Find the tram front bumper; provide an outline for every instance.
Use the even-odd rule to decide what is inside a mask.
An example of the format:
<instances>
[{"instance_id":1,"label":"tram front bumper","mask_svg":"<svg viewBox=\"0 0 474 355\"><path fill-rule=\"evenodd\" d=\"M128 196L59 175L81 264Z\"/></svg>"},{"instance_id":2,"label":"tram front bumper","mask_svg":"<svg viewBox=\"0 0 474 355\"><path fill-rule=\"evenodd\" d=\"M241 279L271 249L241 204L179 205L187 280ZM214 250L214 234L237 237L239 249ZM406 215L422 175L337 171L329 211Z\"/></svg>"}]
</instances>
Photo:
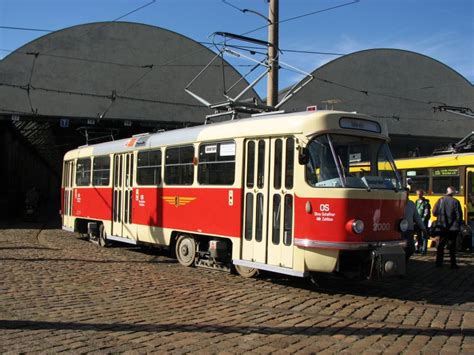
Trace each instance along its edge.
<instances>
[{"instance_id":1,"label":"tram front bumper","mask_svg":"<svg viewBox=\"0 0 474 355\"><path fill-rule=\"evenodd\" d=\"M370 250L370 268L368 277L371 279L378 277L395 276L402 276L406 274L406 259L404 249L399 246L380 246Z\"/></svg>"},{"instance_id":2,"label":"tram front bumper","mask_svg":"<svg viewBox=\"0 0 474 355\"><path fill-rule=\"evenodd\" d=\"M337 242L319 241L304 239L295 239L295 245L314 252L318 250L318 254L332 251L337 252L334 256L337 260L337 264L334 271L346 274L359 274L365 278L371 279L392 276L401 276L406 274L406 262L404 249L406 245L406 240L364 242ZM306 260L307 265L311 271L329 271L327 270L320 270L318 263L310 263ZM321 259L319 255L317 262ZM307 255L304 259L308 259Z\"/></svg>"}]
</instances>

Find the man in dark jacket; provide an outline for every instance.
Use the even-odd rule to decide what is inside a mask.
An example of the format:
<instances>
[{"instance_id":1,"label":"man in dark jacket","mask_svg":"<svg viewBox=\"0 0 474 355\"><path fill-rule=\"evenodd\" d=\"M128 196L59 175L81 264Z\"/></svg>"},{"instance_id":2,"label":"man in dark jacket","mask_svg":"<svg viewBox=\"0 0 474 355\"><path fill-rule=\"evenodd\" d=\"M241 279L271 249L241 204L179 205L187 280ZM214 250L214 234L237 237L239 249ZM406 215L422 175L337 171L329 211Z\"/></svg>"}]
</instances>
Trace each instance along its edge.
<instances>
[{"instance_id":1,"label":"man in dark jacket","mask_svg":"<svg viewBox=\"0 0 474 355\"><path fill-rule=\"evenodd\" d=\"M440 238L437 248L436 266L441 268L443 261L445 244L448 244L450 255L451 268L456 269L458 268L456 261L456 239L460 229L462 218L462 213L461 206L458 200L453 197L456 192L455 187L449 186L446 195L439 199L436 203L433 209L433 215L437 217L436 228L440 230L439 234Z\"/></svg>"}]
</instances>

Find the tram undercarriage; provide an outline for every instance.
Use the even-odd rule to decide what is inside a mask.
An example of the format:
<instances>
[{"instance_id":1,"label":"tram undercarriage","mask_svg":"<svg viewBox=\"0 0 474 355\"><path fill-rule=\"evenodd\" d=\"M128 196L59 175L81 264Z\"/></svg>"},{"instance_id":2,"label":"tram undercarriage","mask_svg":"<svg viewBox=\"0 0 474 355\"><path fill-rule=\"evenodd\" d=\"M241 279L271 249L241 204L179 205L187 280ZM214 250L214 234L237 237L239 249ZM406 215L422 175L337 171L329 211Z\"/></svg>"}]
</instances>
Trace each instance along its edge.
<instances>
[{"instance_id":1,"label":"tram undercarriage","mask_svg":"<svg viewBox=\"0 0 474 355\"><path fill-rule=\"evenodd\" d=\"M337 274L346 278L355 279L375 279L384 277L405 275L406 269L405 252L401 246L390 246L379 244L364 250L328 250L306 249L305 255L307 260L307 271L299 273L288 271L289 275L304 277L309 276L314 272L321 272L320 265L315 264L315 255L326 255L326 258L333 259L335 267L333 271ZM228 272L235 271L240 275L247 278L255 276L260 272L259 268L245 264L244 260L232 260L232 243L230 239L184 233L175 233L169 248L181 265L188 266L194 266ZM90 241L102 247L110 246L111 242L107 237L103 223L96 221L87 222L83 220L81 229L87 224L87 234ZM261 270L273 271L271 265L261 265ZM144 242L144 246L149 244Z\"/></svg>"}]
</instances>

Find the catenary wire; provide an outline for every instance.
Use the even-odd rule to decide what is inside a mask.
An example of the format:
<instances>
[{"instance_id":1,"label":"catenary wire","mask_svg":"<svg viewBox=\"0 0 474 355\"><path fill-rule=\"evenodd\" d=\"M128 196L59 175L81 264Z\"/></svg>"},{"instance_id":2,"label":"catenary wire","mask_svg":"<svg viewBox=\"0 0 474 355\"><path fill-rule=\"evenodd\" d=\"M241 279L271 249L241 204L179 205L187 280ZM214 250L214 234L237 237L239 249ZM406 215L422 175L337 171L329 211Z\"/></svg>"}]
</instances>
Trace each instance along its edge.
<instances>
[{"instance_id":1,"label":"catenary wire","mask_svg":"<svg viewBox=\"0 0 474 355\"><path fill-rule=\"evenodd\" d=\"M326 11L355 3L361 0L356 0L352 2L321 10L315 11L280 21L281 22L286 22L297 19L303 17L313 15L321 12ZM156 2L156 0L153 1L142 6L125 14L114 20L115 21L119 19L129 15L150 5ZM312 52L311 54L343 55L343 54L324 52ZM244 35L256 31L263 28L268 27L268 25L265 26L256 28L256 29L246 32L241 35ZM169 61L163 64L153 64L156 66L162 66L169 65L171 61ZM190 56L195 53L204 50L204 48L200 48L200 49L188 55ZM211 49L213 45L210 43L205 49ZM226 4L234 7L240 11L242 10L224 1ZM290 52L299 52L296 50L284 50ZM45 55L52 50L39 54ZM130 65L124 64L116 64L119 65L129 66ZM306 53L310 51L301 51L301 53ZM51 30L40 30L45 31L52 32ZM88 60L86 59L81 59L77 58L77 60ZM10 50L0 49L4 51L8 51ZM64 56L57 56L60 57L67 58ZM176 60L181 58L175 58ZM235 65L236 67L241 65Z\"/></svg>"},{"instance_id":2,"label":"catenary wire","mask_svg":"<svg viewBox=\"0 0 474 355\"><path fill-rule=\"evenodd\" d=\"M8 26L0 26L0 29L14 30L27 31L40 32L44 32L48 33L50 32L54 32L54 30L41 29L33 28L18 27Z\"/></svg>"},{"instance_id":3,"label":"catenary wire","mask_svg":"<svg viewBox=\"0 0 474 355\"><path fill-rule=\"evenodd\" d=\"M152 66L157 67L202 67L202 64L160 64L142 64L144 65L136 64L124 63L108 61L77 57L68 56L52 54L45 54L38 52L28 52L17 50L12 50L0 48L0 51L3 51L16 54L31 55L35 55L37 54L46 57L48 57L76 61L99 64L119 66L133 68L147 68ZM232 67L249 67L253 65L249 65L244 64L240 65L232 65ZM231 65L227 64L225 65L231 68ZM219 64L214 66L220 66Z\"/></svg>"},{"instance_id":4,"label":"catenary wire","mask_svg":"<svg viewBox=\"0 0 474 355\"><path fill-rule=\"evenodd\" d=\"M152 0L152 1L137 8L125 14L118 17L111 21L113 21L114 22L126 17L134 13L151 5L155 3L156 1L157 0Z\"/></svg>"},{"instance_id":5,"label":"catenary wire","mask_svg":"<svg viewBox=\"0 0 474 355\"><path fill-rule=\"evenodd\" d=\"M360 0L354 0L350 2L338 5L320 10L318 10L310 12L293 17L278 21L276 23L280 24L298 19L305 17L310 16L324 12L347 6L355 4L360 2ZM241 34L242 35L246 35L260 30L266 28L270 26L270 24L260 26L254 29Z\"/></svg>"},{"instance_id":6,"label":"catenary wire","mask_svg":"<svg viewBox=\"0 0 474 355\"><path fill-rule=\"evenodd\" d=\"M350 86L334 82L326 79L316 78L318 80L330 84L338 86L365 94L365 95L372 94L402 100L429 105L433 103L432 101L428 101L428 102L401 97L390 94L381 93L350 87ZM311 12L290 18L279 21L279 23L283 23L327 11L354 4L360 2L360 0L356 0L351 2L316 11ZM97 61L106 64L110 64L136 67L143 68L153 68L153 66L172 66L170 64L173 60L161 64L146 65L140 66L136 66L129 64ZM332 55L345 55L340 53L309 51L305 51L286 49L282 51L290 52L311 54ZM156 2L156 0L154 0L116 19L116 20L124 17ZM153 70L150 70L143 75L135 82L126 89L125 93L134 86ZM265 25L244 33L242 35L248 34L264 28L269 26ZM86 59L61 56L56 57L79 60L94 61ZM223 2L241 11L242 10L224 1ZM431 89L436 87L425 87L419 89L431 88ZM236 46L234 47L245 48L245 46ZM212 45L211 43L207 49L211 49ZM194 52L186 55L184 57L194 54ZM175 60L180 59L183 57L179 57L174 59ZM198 51L204 50L204 48L200 48ZM125 96L117 95L117 97L123 97ZM43 31L49 31L48 29ZM205 42L201 43L205 45ZM47 55L46 53L41 55Z\"/></svg>"}]
</instances>

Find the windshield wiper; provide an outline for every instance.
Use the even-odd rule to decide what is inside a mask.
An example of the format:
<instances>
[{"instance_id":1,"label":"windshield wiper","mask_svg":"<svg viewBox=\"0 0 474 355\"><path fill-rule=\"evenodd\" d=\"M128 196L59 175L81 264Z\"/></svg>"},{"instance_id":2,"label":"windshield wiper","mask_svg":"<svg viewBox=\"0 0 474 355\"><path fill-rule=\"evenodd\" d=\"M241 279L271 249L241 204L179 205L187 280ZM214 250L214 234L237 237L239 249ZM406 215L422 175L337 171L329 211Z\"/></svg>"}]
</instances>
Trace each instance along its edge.
<instances>
[{"instance_id":1,"label":"windshield wiper","mask_svg":"<svg viewBox=\"0 0 474 355\"><path fill-rule=\"evenodd\" d=\"M337 158L341 167L342 174L344 182L345 183L347 182L345 170L345 166L344 166L340 157L341 156L337 154Z\"/></svg>"},{"instance_id":2,"label":"windshield wiper","mask_svg":"<svg viewBox=\"0 0 474 355\"><path fill-rule=\"evenodd\" d=\"M371 188L365 178L366 177L362 177L361 180L364 184L366 187L368 192L371 192Z\"/></svg>"}]
</instances>

